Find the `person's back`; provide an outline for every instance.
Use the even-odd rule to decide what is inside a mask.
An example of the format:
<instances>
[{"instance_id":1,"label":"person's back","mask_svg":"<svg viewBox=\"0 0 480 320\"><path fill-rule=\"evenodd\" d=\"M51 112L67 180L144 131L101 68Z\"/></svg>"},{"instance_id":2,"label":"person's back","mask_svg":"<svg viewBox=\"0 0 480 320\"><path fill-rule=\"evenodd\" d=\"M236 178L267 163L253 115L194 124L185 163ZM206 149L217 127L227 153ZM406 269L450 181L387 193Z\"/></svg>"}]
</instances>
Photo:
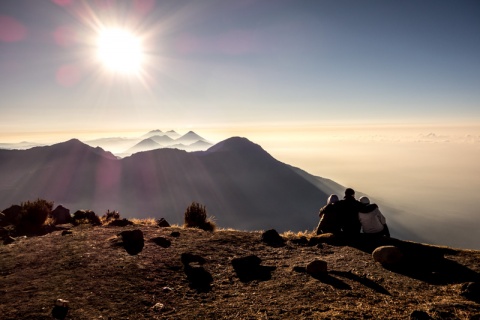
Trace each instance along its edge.
<instances>
[{"instance_id":1,"label":"person's back","mask_svg":"<svg viewBox=\"0 0 480 320\"><path fill-rule=\"evenodd\" d=\"M338 200L338 196L331 194L327 201L327 205L321 208L319 213L320 221L316 231L317 235L323 233L336 233L340 232L340 226L338 220L338 205L337 207Z\"/></svg>"},{"instance_id":2,"label":"person's back","mask_svg":"<svg viewBox=\"0 0 480 320\"><path fill-rule=\"evenodd\" d=\"M371 211L373 209L378 207L374 204L368 206L360 202L355 199L355 193L353 189L347 188L345 192L345 196L344 199L338 202L338 210L340 222L341 227L344 234L348 235L352 235L359 234L361 230L361 224L358 215L359 212Z\"/></svg>"},{"instance_id":3,"label":"person's back","mask_svg":"<svg viewBox=\"0 0 480 320\"><path fill-rule=\"evenodd\" d=\"M361 224L363 233L372 234L384 235L388 235L388 230L386 226L386 220L380 211L378 207L372 208L372 210L367 212L359 212L358 214L359 220ZM366 197L361 197L360 202L367 205L370 204L370 200Z\"/></svg>"}]
</instances>

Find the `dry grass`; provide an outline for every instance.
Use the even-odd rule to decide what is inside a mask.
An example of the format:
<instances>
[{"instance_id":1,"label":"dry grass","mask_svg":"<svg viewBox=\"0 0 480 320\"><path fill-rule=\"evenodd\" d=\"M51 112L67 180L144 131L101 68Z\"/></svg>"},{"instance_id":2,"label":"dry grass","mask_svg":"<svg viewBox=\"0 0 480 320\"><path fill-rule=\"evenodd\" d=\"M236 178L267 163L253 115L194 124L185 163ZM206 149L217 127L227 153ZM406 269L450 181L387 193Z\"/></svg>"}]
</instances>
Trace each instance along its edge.
<instances>
[{"instance_id":1,"label":"dry grass","mask_svg":"<svg viewBox=\"0 0 480 320\"><path fill-rule=\"evenodd\" d=\"M314 231L306 230L302 231L297 231L299 232L290 231L286 231L280 234L280 235L288 240L294 239L296 238L305 237L308 239L316 235Z\"/></svg>"}]
</instances>

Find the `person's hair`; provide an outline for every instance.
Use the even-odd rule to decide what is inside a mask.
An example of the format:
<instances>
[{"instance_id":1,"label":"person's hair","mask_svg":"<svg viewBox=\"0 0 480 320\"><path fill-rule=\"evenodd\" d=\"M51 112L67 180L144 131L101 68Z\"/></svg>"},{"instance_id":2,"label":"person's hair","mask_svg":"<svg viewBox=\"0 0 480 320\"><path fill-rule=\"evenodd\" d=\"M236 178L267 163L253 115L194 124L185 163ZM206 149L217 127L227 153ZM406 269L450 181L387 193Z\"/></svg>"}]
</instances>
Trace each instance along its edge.
<instances>
[{"instance_id":1,"label":"person's hair","mask_svg":"<svg viewBox=\"0 0 480 320\"><path fill-rule=\"evenodd\" d=\"M364 196L362 196L359 200L361 203L366 204L370 204L370 201L368 197Z\"/></svg>"},{"instance_id":2,"label":"person's hair","mask_svg":"<svg viewBox=\"0 0 480 320\"><path fill-rule=\"evenodd\" d=\"M353 196L355 195L355 191L351 188L347 188L345 191L345 196Z\"/></svg>"},{"instance_id":3,"label":"person's hair","mask_svg":"<svg viewBox=\"0 0 480 320\"><path fill-rule=\"evenodd\" d=\"M331 194L327 200L327 204L329 204L334 203L339 201L339 199L337 195L333 194Z\"/></svg>"}]
</instances>

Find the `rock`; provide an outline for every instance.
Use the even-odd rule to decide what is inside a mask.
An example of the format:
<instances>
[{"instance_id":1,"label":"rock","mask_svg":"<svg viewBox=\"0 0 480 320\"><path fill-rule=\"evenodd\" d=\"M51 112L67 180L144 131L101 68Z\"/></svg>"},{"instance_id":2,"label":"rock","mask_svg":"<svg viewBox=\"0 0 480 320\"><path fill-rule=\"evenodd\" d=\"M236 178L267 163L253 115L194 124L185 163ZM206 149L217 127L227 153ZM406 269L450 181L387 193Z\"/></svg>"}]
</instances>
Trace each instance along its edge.
<instances>
[{"instance_id":1,"label":"rock","mask_svg":"<svg viewBox=\"0 0 480 320\"><path fill-rule=\"evenodd\" d=\"M152 307L153 310L156 311L163 311L165 309L165 305L159 302L157 303L153 306Z\"/></svg>"},{"instance_id":2,"label":"rock","mask_svg":"<svg viewBox=\"0 0 480 320\"><path fill-rule=\"evenodd\" d=\"M4 223L17 225L21 218L21 215L22 211L21 206L17 205L13 205L8 208L2 211L5 216Z\"/></svg>"},{"instance_id":3,"label":"rock","mask_svg":"<svg viewBox=\"0 0 480 320\"><path fill-rule=\"evenodd\" d=\"M51 213L51 215L54 220L56 225L59 224L63 224L70 223L72 220L70 213L70 210L66 208L61 205L58 205Z\"/></svg>"},{"instance_id":4,"label":"rock","mask_svg":"<svg viewBox=\"0 0 480 320\"><path fill-rule=\"evenodd\" d=\"M129 220L124 218L125 219L116 219L111 221L108 225L109 226L119 227L123 227L127 226L134 225L134 223L130 221Z\"/></svg>"},{"instance_id":5,"label":"rock","mask_svg":"<svg viewBox=\"0 0 480 320\"><path fill-rule=\"evenodd\" d=\"M180 236L180 232L176 231L175 231L171 233L170 236L175 237L179 237Z\"/></svg>"},{"instance_id":6,"label":"rock","mask_svg":"<svg viewBox=\"0 0 480 320\"><path fill-rule=\"evenodd\" d=\"M159 219L157 222L157 226L162 227L170 227L170 224L163 218Z\"/></svg>"},{"instance_id":7,"label":"rock","mask_svg":"<svg viewBox=\"0 0 480 320\"><path fill-rule=\"evenodd\" d=\"M432 319L428 314L428 313L424 311L414 310L410 315L410 319L413 320L428 320Z\"/></svg>"},{"instance_id":8,"label":"rock","mask_svg":"<svg viewBox=\"0 0 480 320\"><path fill-rule=\"evenodd\" d=\"M123 243L122 242L123 246L127 252L131 255L135 255L141 252L144 246L144 241L143 232L137 229L135 230L124 231L119 234L119 235L122 239Z\"/></svg>"},{"instance_id":9,"label":"rock","mask_svg":"<svg viewBox=\"0 0 480 320\"><path fill-rule=\"evenodd\" d=\"M163 237L155 237L157 238L152 238L151 241L160 246L164 248L167 248L171 246L171 241Z\"/></svg>"},{"instance_id":10,"label":"rock","mask_svg":"<svg viewBox=\"0 0 480 320\"><path fill-rule=\"evenodd\" d=\"M461 290L460 294L465 297L469 299L475 300L476 299L480 299L480 282L467 282L469 283L465 283L461 286Z\"/></svg>"},{"instance_id":11,"label":"rock","mask_svg":"<svg viewBox=\"0 0 480 320\"><path fill-rule=\"evenodd\" d=\"M54 307L52 311L52 317L55 319L61 320L65 319L68 313L69 308L68 303L69 305L69 301L62 299L57 299L55 302Z\"/></svg>"},{"instance_id":12,"label":"rock","mask_svg":"<svg viewBox=\"0 0 480 320\"><path fill-rule=\"evenodd\" d=\"M281 237L275 229L271 229L264 232L261 237L261 240L271 246L282 246L285 244L285 240Z\"/></svg>"},{"instance_id":13,"label":"rock","mask_svg":"<svg viewBox=\"0 0 480 320\"><path fill-rule=\"evenodd\" d=\"M315 260L309 263L306 267L306 272L311 275L323 275L327 273L327 262L322 260L319 260L315 259Z\"/></svg>"},{"instance_id":14,"label":"rock","mask_svg":"<svg viewBox=\"0 0 480 320\"><path fill-rule=\"evenodd\" d=\"M243 282L247 282L255 280L264 281L271 279L271 273L276 267L261 266L261 260L258 256L254 255L250 255L245 257L237 258L232 259L232 265L239 279Z\"/></svg>"},{"instance_id":15,"label":"rock","mask_svg":"<svg viewBox=\"0 0 480 320\"><path fill-rule=\"evenodd\" d=\"M374 260L377 262L381 263L383 265L394 265L399 263L403 260L404 256L404 255L401 250L394 246L382 246L375 249L372 254Z\"/></svg>"},{"instance_id":16,"label":"rock","mask_svg":"<svg viewBox=\"0 0 480 320\"><path fill-rule=\"evenodd\" d=\"M211 274L205 269L201 266L192 266L188 264L184 266L184 271L190 284L190 287L197 290L202 292L206 292L210 291L211 287L211 283L213 282L213 278Z\"/></svg>"}]
</instances>

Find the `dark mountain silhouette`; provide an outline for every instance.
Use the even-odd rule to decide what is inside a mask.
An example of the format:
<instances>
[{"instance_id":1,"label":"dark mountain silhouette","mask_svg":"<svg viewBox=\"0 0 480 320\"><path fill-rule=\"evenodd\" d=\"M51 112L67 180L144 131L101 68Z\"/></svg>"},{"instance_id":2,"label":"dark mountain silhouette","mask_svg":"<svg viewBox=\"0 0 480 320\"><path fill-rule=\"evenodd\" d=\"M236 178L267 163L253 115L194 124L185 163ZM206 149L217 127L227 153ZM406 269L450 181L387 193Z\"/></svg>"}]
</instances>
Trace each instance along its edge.
<instances>
[{"instance_id":1,"label":"dark mountain silhouette","mask_svg":"<svg viewBox=\"0 0 480 320\"><path fill-rule=\"evenodd\" d=\"M107 209L119 210L124 217L163 217L172 223L183 223L183 213L193 200L206 205L208 214L214 216L219 226L243 229L254 229L275 228L279 230L299 230L312 229L318 221L318 209L325 204L329 191L326 183L323 191L308 179L289 166L276 160L258 145L244 138L234 137L218 143L206 151L190 152L174 149L160 149L137 153L122 159L117 159L110 153L84 144L76 139L47 147L39 147L26 150L0 150L0 208L4 209L11 205L41 197L74 210L81 209L91 209L102 215Z\"/></svg>"}]
</instances>

